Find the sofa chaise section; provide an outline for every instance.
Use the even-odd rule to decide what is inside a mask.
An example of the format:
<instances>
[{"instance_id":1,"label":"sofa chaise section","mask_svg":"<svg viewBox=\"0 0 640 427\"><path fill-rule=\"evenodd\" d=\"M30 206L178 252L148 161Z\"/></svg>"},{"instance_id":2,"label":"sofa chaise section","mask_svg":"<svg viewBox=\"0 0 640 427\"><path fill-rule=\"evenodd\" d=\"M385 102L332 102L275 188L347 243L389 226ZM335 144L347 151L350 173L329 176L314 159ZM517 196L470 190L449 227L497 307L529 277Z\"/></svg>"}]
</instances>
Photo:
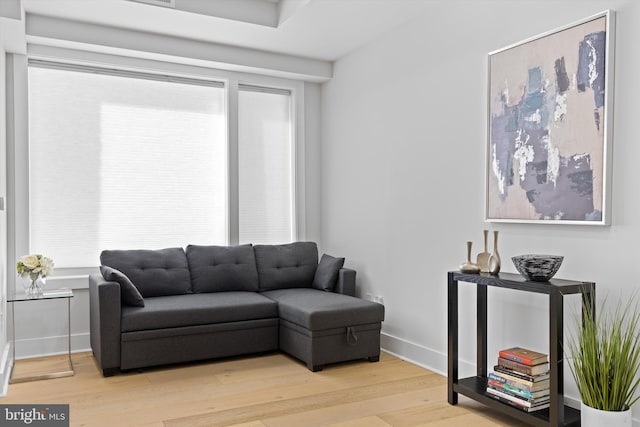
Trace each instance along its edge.
<instances>
[{"instance_id":1,"label":"sofa chaise section","mask_svg":"<svg viewBox=\"0 0 640 427\"><path fill-rule=\"evenodd\" d=\"M279 320L279 349L306 363L307 367L313 371L321 370L327 364L365 358L371 361L379 361L381 323L384 317L384 306L352 296L336 293L335 284L318 283L318 272L322 267L317 265L318 256L315 244L300 243L276 247L265 245L255 245L255 250L260 289L263 295L278 302ZM335 281L339 279L340 275L351 274L337 269ZM336 258L328 257L327 262L334 262Z\"/></svg>"},{"instance_id":2,"label":"sofa chaise section","mask_svg":"<svg viewBox=\"0 0 640 427\"><path fill-rule=\"evenodd\" d=\"M384 306L349 296L305 288L266 291L262 294L278 302L280 320L279 327L279 346L281 350L303 361L311 371L318 371L328 364L366 358L371 362L379 360L381 323L384 318Z\"/></svg>"}]
</instances>

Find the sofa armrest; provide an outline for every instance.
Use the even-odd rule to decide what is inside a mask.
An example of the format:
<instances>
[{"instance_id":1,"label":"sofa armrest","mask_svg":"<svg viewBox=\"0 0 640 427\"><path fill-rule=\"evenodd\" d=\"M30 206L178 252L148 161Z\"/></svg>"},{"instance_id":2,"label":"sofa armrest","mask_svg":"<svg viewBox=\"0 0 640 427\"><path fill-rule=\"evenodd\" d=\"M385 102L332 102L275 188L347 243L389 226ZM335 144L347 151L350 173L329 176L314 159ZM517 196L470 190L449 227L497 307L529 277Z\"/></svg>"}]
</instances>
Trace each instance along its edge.
<instances>
[{"instance_id":1,"label":"sofa armrest","mask_svg":"<svg viewBox=\"0 0 640 427\"><path fill-rule=\"evenodd\" d=\"M346 268L341 268L339 271L338 280L336 284L334 292L342 294L351 296L355 296L356 286L355 282L356 276L356 271L352 269Z\"/></svg>"},{"instance_id":2,"label":"sofa armrest","mask_svg":"<svg viewBox=\"0 0 640 427\"><path fill-rule=\"evenodd\" d=\"M117 282L108 282L99 274L90 274L89 279L90 303L90 339L92 350L105 376L115 373L120 366L121 303L120 286Z\"/></svg>"}]
</instances>

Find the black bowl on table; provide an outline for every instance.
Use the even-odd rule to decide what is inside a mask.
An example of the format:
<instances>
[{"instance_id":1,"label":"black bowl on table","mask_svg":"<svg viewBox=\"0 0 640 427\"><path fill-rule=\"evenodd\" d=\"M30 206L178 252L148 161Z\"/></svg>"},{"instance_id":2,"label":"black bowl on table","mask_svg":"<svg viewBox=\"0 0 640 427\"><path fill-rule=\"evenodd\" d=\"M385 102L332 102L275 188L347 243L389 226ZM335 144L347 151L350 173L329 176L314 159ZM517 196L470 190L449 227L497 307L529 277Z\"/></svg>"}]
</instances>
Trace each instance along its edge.
<instances>
[{"instance_id":1,"label":"black bowl on table","mask_svg":"<svg viewBox=\"0 0 640 427\"><path fill-rule=\"evenodd\" d=\"M542 282L549 281L556 273L560 267L564 257L559 255L549 255L527 254L525 255L512 256L512 260L516 268L521 275L528 280Z\"/></svg>"}]
</instances>

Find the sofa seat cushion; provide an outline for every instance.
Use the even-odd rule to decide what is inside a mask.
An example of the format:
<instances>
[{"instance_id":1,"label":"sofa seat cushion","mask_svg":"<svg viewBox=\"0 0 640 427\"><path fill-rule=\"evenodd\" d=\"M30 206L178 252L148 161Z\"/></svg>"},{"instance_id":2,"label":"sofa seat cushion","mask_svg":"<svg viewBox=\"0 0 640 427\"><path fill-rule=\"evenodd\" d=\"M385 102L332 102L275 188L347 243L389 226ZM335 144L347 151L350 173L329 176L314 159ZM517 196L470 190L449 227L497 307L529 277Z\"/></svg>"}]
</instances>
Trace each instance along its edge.
<instances>
[{"instance_id":1,"label":"sofa seat cushion","mask_svg":"<svg viewBox=\"0 0 640 427\"><path fill-rule=\"evenodd\" d=\"M276 245L255 245L254 249L257 269L259 277L259 285L260 291L264 291L277 289L311 287L318 263L318 254L316 242L295 242L290 244Z\"/></svg>"},{"instance_id":2,"label":"sofa seat cushion","mask_svg":"<svg viewBox=\"0 0 640 427\"><path fill-rule=\"evenodd\" d=\"M313 331L367 324L378 323L384 320L384 307L380 304L345 295L313 289L297 288L299 289L283 289L264 292L261 294L277 302L278 304L280 318Z\"/></svg>"},{"instance_id":3,"label":"sofa seat cushion","mask_svg":"<svg viewBox=\"0 0 640 427\"><path fill-rule=\"evenodd\" d=\"M157 250L106 250L101 253L100 258L101 264L118 270L128 277L144 298L173 295L183 295L191 292L191 280L187 258L182 248L169 248Z\"/></svg>"},{"instance_id":4,"label":"sofa seat cushion","mask_svg":"<svg viewBox=\"0 0 640 427\"><path fill-rule=\"evenodd\" d=\"M231 291L258 291L258 276L253 248L251 244L235 246L207 246L189 245L186 249L186 254L188 261L191 275L192 291L196 293Z\"/></svg>"},{"instance_id":5,"label":"sofa seat cushion","mask_svg":"<svg viewBox=\"0 0 640 427\"><path fill-rule=\"evenodd\" d=\"M276 302L257 293L249 292L221 292L216 293L190 294L186 295L145 298L145 307L136 307L122 306L121 332L126 332L211 324L270 318L278 318L278 307Z\"/></svg>"}]
</instances>

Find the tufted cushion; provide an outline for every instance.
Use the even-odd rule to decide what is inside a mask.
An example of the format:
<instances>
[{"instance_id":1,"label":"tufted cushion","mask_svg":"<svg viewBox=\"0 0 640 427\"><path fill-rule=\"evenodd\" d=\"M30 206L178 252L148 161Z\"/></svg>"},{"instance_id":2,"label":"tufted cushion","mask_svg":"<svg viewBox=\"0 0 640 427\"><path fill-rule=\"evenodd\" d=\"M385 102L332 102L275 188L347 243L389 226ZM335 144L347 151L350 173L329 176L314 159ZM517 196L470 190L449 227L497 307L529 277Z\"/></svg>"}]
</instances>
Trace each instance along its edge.
<instances>
[{"instance_id":1,"label":"tufted cushion","mask_svg":"<svg viewBox=\"0 0 640 427\"><path fill-rule=\"evenodd\" d=\"M133 284L128 277L118 270L102 265L100 269L102 275L105 280L117 282L120 286L121 301L123 305L126 305L140 307L145 307L144 300L138 289Z\"/></svg>"},{"instance_id":2,"label":"tufted cushion","mask_svg":"<svg viewBox=\"0 0 640 427\"><path fill-rule=\"evenodd\" d=\"M196 293L230 291L258 291L258 274L256 268L254 252L251 245L229 246L204 246L190 245L185 248L191 275L192 292Z\"/></svg>"},{"instance_id":3,"label":"tufted cushion","mask_svg":"<svg viewBox=\"0 0 640 427\"><path fill-rule=\"evenodd\" d=\"M344 265L345 258L338 258L325 254L323 254L317 268L312 285L314 289L322 290L331 292L333 291L338 278L339 271Z\"/></svg>"},{"instance_id":4,"label":"tufted cushion","mask_svg":"<svg viewBox=\"0 0 640 427\"><path fill-rule=\"evenodd\" d=\"M255 245L254 249L259 279L259 287L261 291L286 288L311 287L318 262L318 253L316 244L312 242L296 242L291 244L277 245Z\"/></svg>"},{"instance_id":5,"label":"tufted cushion","mask_svg":"<svg viewBox=\"0 0 640 427\"><path fill-rule=\"evenodd\" d=\"M127 276L145 298L149 297L186 294L191 292L190 275L186 256L182 248L170 248L158 250L106 250L101 253L100 258L101 264L118 270Z\"/></svg>"}]
</instances>

